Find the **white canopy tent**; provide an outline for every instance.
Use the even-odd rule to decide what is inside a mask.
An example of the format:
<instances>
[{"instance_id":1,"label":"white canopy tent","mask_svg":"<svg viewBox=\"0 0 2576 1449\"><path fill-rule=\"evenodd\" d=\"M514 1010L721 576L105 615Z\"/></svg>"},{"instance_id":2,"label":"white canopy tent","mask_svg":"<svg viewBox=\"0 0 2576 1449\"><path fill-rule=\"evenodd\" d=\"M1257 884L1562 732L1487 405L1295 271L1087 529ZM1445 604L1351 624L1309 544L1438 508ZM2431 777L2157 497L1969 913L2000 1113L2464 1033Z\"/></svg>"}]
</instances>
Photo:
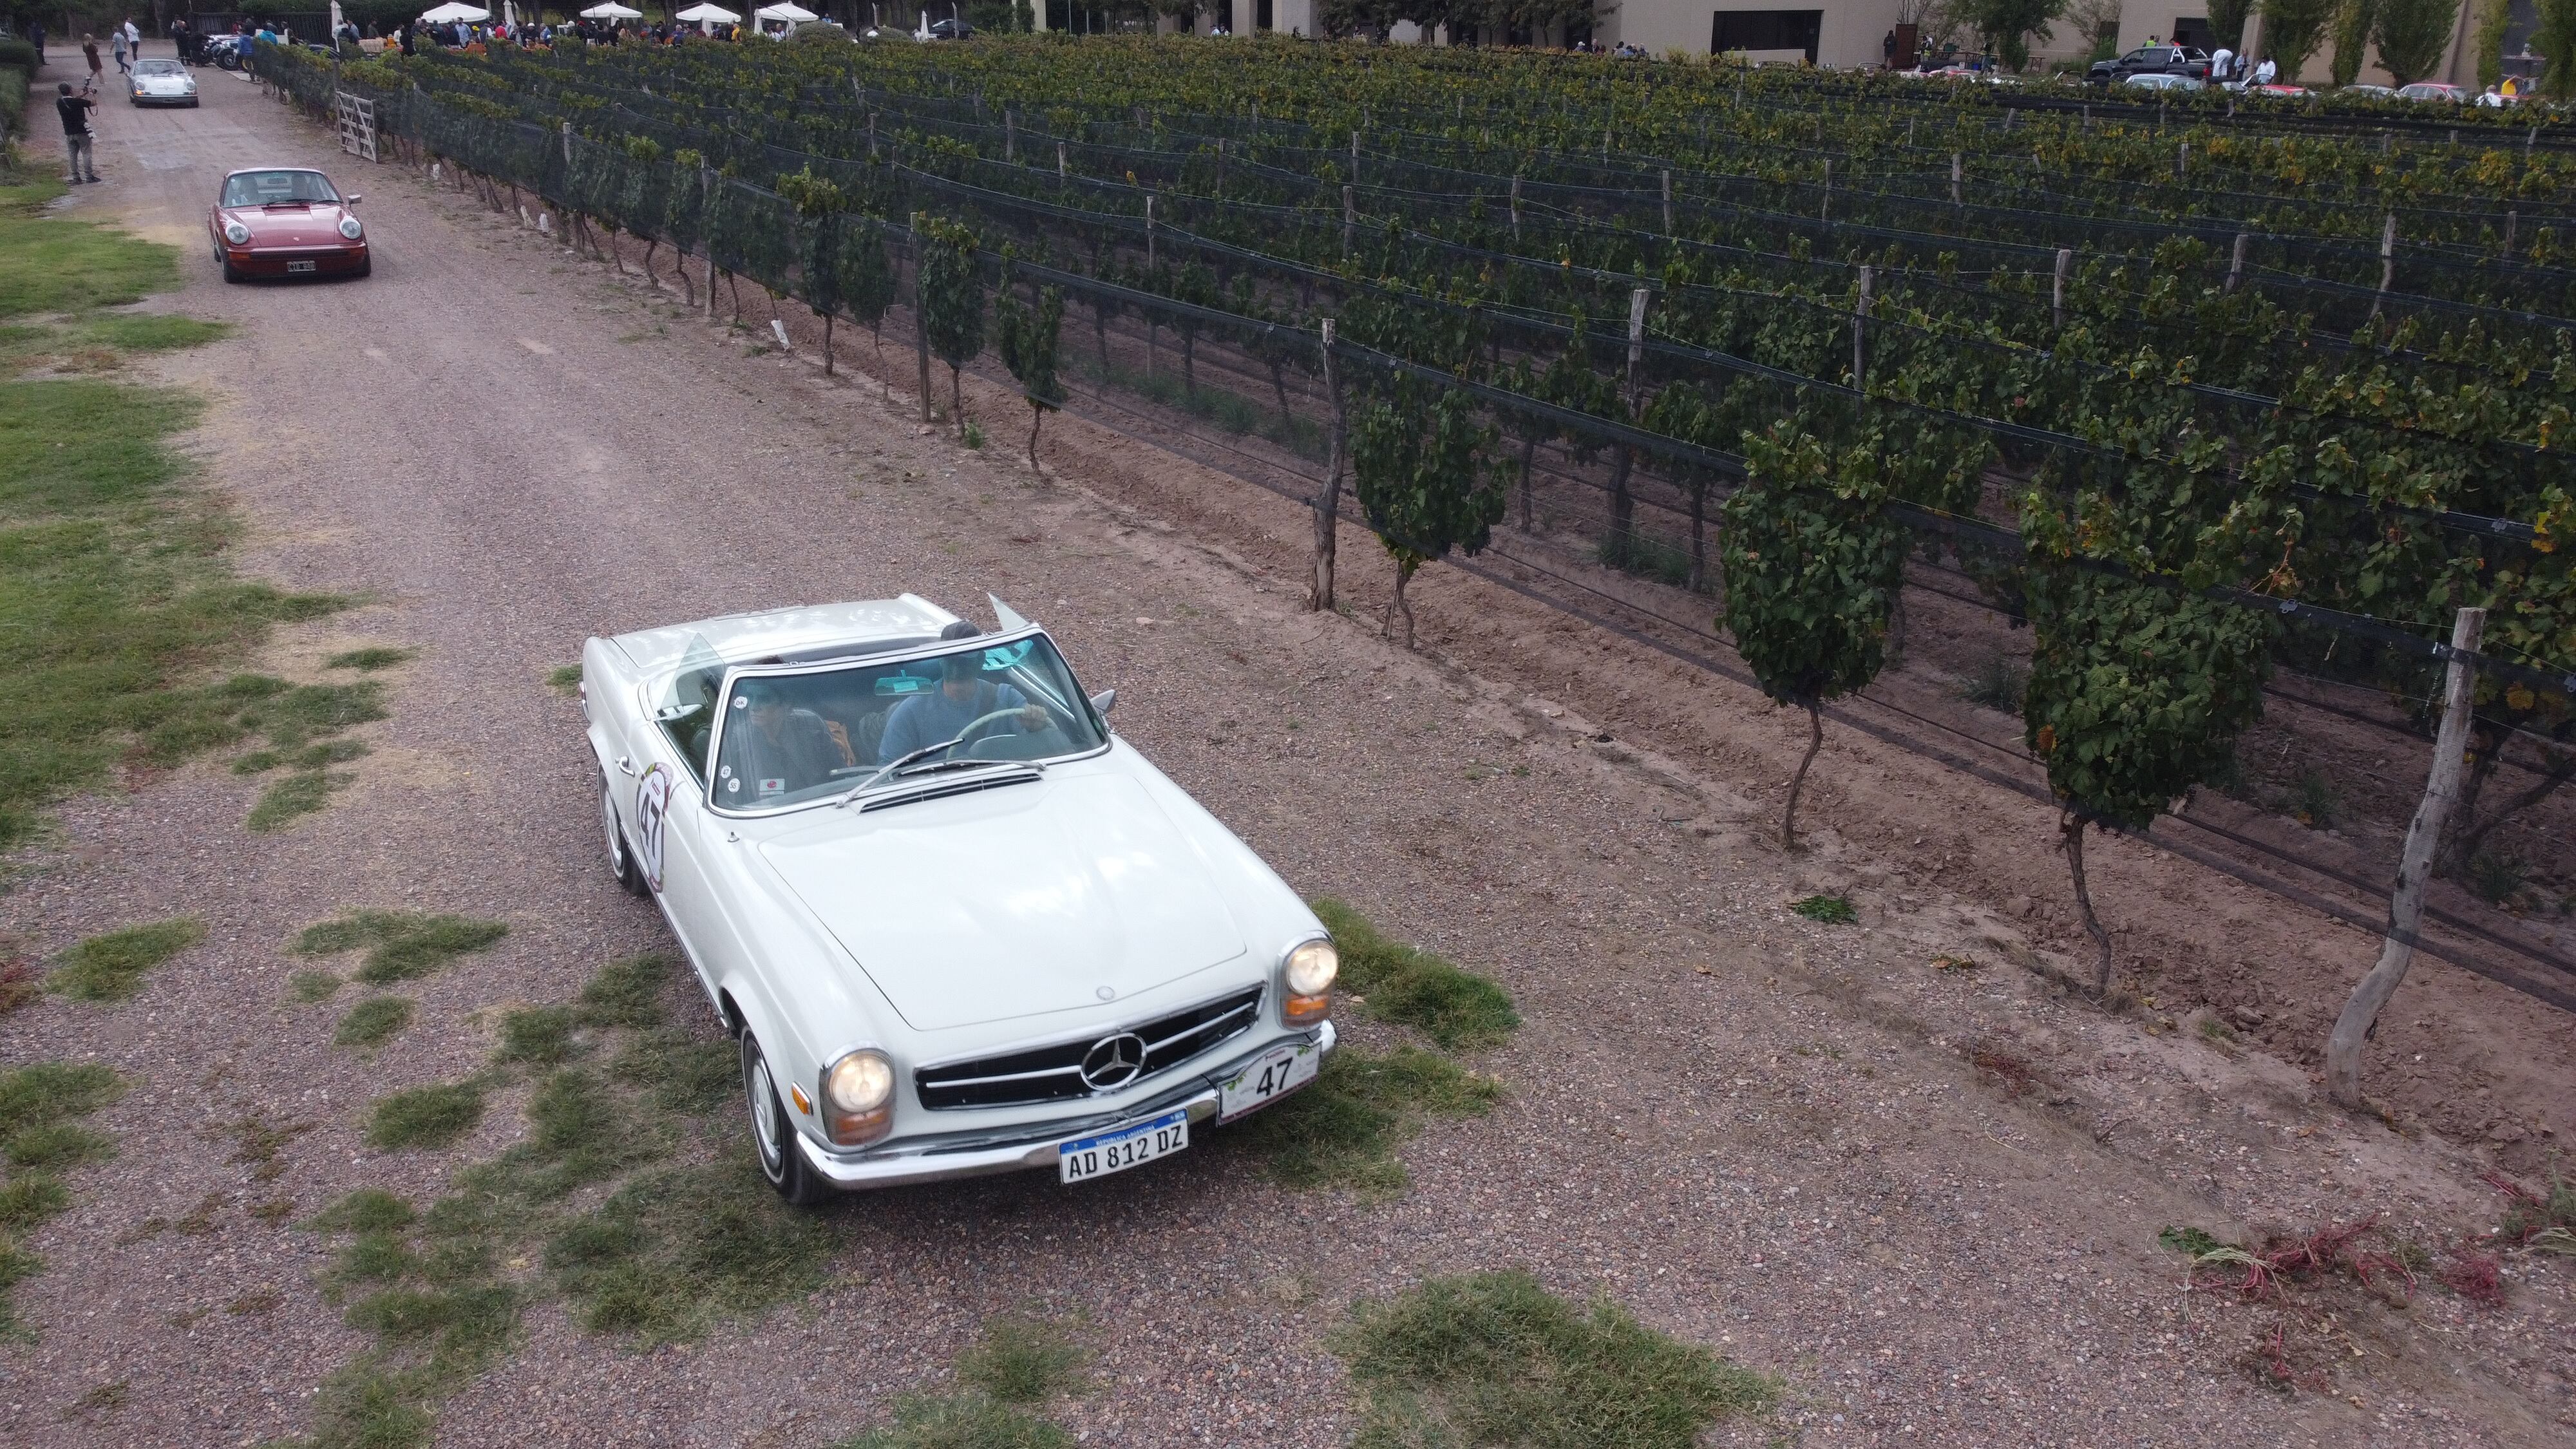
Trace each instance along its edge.
<instances>
[{"instance_id":1,"label":"white canopy tent","mask_svg":"<svg viewBox=\"0 0 2576 1449\"><path fill-rule=\"evenodd\" d=\"M641 11L610 0L579 12L583 18L596 19L641 19Z\"/></svg>"},{"instance_id":2,"label":"white canopy tent","mask_svg":"<svg viewBox=\"0 0 2576 1449\"><path fill-rule=\"evenodd\" d=\"M780 0L780 3L762 6L755 10L754 15L757 27L763 34L779 34L787 31L797 24L818 19L816 14L788 0Z\"/></svg>"},{"instance_id":3,"label":"white canopy tent","mask_svg":"<svg viewBox=\"0 0 2576 1449\"><path fill-rule=\"evenodd\" d=\"M701 3L675 13L675 21L699 24L703 30L711 25L737 23L742 18L739 14L710 3Z\"/></svg>"},{"instance_id":4,"label":"white canopy tent","mask_svg":"<svg viewBox=\"0 0 2576 1449\"><path fill-rule=\"evenodd\" d=\"M438 25L459 22L477 23L489 20L491 12L487 9L458 0L451 0L421 14L419 18L423 23Z\"/></svg>"}]
</instances>

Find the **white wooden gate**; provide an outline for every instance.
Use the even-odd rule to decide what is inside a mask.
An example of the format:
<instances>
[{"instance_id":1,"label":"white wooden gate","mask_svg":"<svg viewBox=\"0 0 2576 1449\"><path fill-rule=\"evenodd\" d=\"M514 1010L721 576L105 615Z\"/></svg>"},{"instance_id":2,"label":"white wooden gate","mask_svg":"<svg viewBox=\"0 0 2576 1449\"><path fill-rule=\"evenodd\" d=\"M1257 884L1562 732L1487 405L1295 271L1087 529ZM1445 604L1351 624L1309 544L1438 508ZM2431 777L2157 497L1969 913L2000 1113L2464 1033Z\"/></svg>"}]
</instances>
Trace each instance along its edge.
<instances>
[{"instance_id":1,"label":"white wooden gate","mask_svg":"<svg viewBox=\"0 0 2576 1449\"><path fill-rule=\"evenodd\" d=\"M377 133L372 100L339 90L336 94L336 109L340 143L343 151L371 161L378 160Z\"/></svg>"}]
</instances>

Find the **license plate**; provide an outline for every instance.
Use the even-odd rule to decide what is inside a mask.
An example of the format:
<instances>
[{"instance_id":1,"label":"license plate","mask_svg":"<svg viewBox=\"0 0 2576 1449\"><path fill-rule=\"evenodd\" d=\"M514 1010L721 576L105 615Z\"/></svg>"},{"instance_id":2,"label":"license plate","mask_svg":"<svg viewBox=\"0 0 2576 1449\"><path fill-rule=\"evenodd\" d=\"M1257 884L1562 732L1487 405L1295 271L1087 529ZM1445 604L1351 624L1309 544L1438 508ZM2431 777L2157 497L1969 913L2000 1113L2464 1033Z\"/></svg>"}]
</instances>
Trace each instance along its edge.
<instances>
[{"instance_id":1,"label":"license plate","mask_svg":"<svg viewBox=\"0 0 2576 1449\"><path fill-rule=\"evenodd\" d=\"M1311 1043L1294 1043L1273 1049L1246 1066L1242 1071L1220 1084L1220 1121L1228 1121L1259 1108L1314 1081L1321 1064L1321 1052Z\"/></svg>"},{"instance_id":2,"label":"license plate","mask_svg":"<svg viewBox=\"0 0 2576 1449\"><path fill-rule=\"evenodd\" d=\"M1185 1149L1189 1145L1187 1109L1183 1108L1154 1119L1114 1131L1058 1144L1061 1183L1071 1184L1118 1172Z\"/></svg>"},{"instance_id":3,"label":"license plate","mask_svg":"<svg viewBox=\"0 0 2576 1449\"><path fill-rule=\"evenodd\" d=\"M309 273L316 271L317 263L313 260L289 260L286 265L288 273Z\"/></svg>"}]
</instances>

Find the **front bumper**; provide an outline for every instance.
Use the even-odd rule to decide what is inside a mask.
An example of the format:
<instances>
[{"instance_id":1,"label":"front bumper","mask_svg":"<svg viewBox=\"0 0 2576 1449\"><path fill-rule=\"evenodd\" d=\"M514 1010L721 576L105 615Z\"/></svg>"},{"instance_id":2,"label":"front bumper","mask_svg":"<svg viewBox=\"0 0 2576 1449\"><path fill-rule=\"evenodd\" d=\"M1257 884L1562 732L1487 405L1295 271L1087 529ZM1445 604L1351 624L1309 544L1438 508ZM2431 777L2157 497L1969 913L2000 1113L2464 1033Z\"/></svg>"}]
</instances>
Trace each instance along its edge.
<instances>
[{"instance_id":1,"label":"front bumper","mask_svg":"<svg viewBox=\"0 0 2576 1449\"><path fill-rule=\"evenodd\" d=\"M263 250L259 249L240 250L227 247L226 253L236 271L250 277L324 276L353 274L367 264L369 247L362 245L347 247ZM306 261L314 264L310 271L294 270L288 263Z\"/></svg>"},{"instance_id":2,"label":"front bumper","mask_svg":"<svg viewBox=\"0 0 2576 1449\"><path fill-rule=\"evenodd\" d=\"M1193 1126L1212 1120L1219 1110L1219 1083L1262 1054L1301 1037L1293 1034L1269 1039L1211 1069L1192 1073L1142 1104L1117 1111L1015 1126L998 1133L964 1134L953 1137L900 1139L854 1154L835 1154L800 1131L796 1140L810 1167L823 1179L842 1189L860 1190L1012 1172L1055 1165L1058 1143L1070 1138L1097 1134L1186 1107ZM1336 1048L1339 1035L1329 1020L1301 1039L1312 1040L1327 1059Z\"/></svg>"},{"instance_id":3,"label":"front bumper","mask_svg":"<svg viewBox=\"0 0 2576 1449\"><path fill-rule=\"evenodd\" d=\"M130 101L136 106L161 106L194 107L198 105L198 96L193 92L183 93L160 94L142 93L130 94Z\"/></svg>"}]
</instances>

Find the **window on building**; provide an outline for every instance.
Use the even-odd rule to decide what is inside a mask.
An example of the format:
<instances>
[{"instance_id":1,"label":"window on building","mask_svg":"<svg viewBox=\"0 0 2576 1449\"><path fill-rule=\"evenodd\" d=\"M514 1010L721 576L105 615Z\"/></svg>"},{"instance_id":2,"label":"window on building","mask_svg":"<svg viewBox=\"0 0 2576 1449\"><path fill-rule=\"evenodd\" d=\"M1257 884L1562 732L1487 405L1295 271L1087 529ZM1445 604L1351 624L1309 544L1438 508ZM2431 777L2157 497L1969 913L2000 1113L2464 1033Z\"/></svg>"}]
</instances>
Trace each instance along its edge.
<instances>
[{"instance_id":1,"label":"window on building","mask_svg":"<svg viewBox=\"0 0 2576 1449\"><path fill-rule=\"evenodd\" d=\"M1810 65L1817 60L1821 28L1822 10L1750 10L1714 12L1712 53L1801 51Z\"/></svg>"}]
</instances>

